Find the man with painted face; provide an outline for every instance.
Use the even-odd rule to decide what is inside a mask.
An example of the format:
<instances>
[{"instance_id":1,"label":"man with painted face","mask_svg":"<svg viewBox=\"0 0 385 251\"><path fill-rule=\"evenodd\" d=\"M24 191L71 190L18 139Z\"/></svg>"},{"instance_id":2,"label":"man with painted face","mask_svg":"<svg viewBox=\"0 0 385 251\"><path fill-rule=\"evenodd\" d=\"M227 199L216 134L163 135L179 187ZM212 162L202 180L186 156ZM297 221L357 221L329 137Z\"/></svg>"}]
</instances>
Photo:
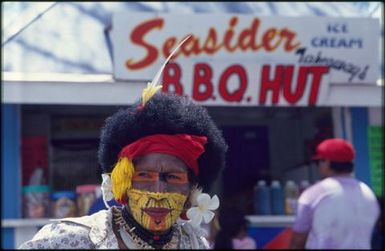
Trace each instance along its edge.
<instances>
[{"instance_id":1,"label":"man with painted face","mask_svg":"<svg viewBox=\"0 0 385 251\"><path fill-rule=\"evenodd\" d=\"M127 110L123 110L108 119L102 133L99 155L101 164L106 174L111 173L112 193L114 198L124 206L122 209L112 207L113 223L113 229L120 248L205 248L206 244L199 229L193 226L199 224L199 216L191 207L200 203L196 200L200 198L201 204L206 200L206 205L215 209L217 202L204 194L197 198L198 185L207 189L218 171L223 164L226 146L219 131L209 117L205 109L194 104L186 98L164 93L157 93L146 103L138 104ZM202 217L211 218L209 209ZM119 128L130 128L132 129L119 131Z\"/></svg>"},{"instance_id":2,"label":"man with painted face","mask_svg":"<svg viewBox=\"0 0 385 251\"><path fill-rule=\"evenodd\" d=\"M203 221L207 223L214 218L214 211L220 204L216 195L212 197L202 191L209 191L211 185L220 171L224 166L225 154L227 146L220 132L204 107L197 105L186 97L159 92L161 86L156 84L160 72L142 93L142 99L128 108L120 110L107 119L102 131L98 155L99 162L104 172L102 185L103 197L107 201L114 199L122 206L114 206L88 216L62 219L58 219L53 223L45 226L29 241L22 244L20 248L40 248L135 249L198 249L209 248L199 223Z\"/></svg>"}]
</instances>

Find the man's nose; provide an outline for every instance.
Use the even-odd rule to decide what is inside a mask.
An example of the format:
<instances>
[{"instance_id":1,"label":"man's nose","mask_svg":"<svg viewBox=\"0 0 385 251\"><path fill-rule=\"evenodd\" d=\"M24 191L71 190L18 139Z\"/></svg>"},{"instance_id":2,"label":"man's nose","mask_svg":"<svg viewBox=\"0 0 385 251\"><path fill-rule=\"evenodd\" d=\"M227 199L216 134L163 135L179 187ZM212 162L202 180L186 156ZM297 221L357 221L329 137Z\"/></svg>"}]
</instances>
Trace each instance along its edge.
<instances>
[{"instance_id":1,"label":"man's nose","mask_svg":"<svg viewBox=\"0 0 385 251\"><path fill-rule=\"evenodd\" d=\"M167 183L164 181L160 179L157 179L154 183L153 188L155 193L156 192L166 192L167 190Z\"/></svg>"}]
</instances>

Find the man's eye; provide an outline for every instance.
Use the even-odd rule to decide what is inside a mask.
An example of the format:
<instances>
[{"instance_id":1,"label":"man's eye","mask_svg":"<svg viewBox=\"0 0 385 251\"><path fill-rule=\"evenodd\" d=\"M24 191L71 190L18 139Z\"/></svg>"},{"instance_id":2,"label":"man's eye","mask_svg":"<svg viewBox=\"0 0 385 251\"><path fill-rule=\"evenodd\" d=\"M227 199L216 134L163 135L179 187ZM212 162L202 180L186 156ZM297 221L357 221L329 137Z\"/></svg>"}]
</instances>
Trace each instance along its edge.
<instances>
[{"instance_id":1,"label":"man's eye","mask_svg":"<svg viewBox=\"0 0 385 251\"><path fill-rule=\"evenodd\" d=\"M172 174L168 174L167 177L168 180L180 180L181 178L179 176Z\"/></svg>"},{"instance_id":2,"label":"man's eye","mask_svg":"<svg viewBox=\"0 0 385 251\"><path fill-rule=\"evenodd\" d=\"M139 172L138 171L137 176L142 177L150 177L150 174L147 172Z\"/></svg>"}]
</instances>

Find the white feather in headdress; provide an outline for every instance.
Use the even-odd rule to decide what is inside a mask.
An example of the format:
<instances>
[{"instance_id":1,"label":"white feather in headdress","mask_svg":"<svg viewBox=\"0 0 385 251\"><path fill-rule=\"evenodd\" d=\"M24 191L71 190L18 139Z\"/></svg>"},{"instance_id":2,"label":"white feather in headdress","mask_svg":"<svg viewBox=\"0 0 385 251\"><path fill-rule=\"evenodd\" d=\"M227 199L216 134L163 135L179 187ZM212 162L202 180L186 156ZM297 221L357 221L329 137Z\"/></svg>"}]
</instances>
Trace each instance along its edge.
<instances>
[{"instance_id":1,"label":"white feather in headdress","mask_svg":"<svg viewBox=\"0 0 385 251\"><path fill-rule=\"evenodd\" d=\"M191 35L189 35L175 48L165 61L160 69L156 74L153 80L147 84L147 87L143 90L142 95L142 105L144 106L147 102L156 92L162 88L162 85L158 85L158 81L166 65L171 58L183 43L191 37Z\"/></svg>"}]
</instances>

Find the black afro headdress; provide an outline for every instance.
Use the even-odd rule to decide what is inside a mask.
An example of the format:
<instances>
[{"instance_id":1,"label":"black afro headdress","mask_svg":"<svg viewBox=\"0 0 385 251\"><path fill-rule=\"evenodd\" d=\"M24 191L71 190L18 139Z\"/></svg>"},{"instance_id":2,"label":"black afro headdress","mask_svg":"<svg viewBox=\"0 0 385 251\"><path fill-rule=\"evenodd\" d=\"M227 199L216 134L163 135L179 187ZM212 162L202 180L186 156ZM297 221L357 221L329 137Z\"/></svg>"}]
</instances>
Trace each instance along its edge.
<instances>
[{"instance_id":1,"label":"black afro headdress","mask_svg":"<svg viewBox=\"0 0 385 251\"><path fill-rule=\"evenodd\" d=\"M98 155L99 162L103 171L107 173L111 172L118 159L118 155L122 148L142 137L157 134L189 134L207 137L208 142L205 146L205 152L198 158L199 172L198 183L204 190L208 190L225 164L225 154L227 150L227 146L222 135L205 108L194 103L186 97L173 94L158 92L143 107L139 101L125 109L121 109L106 120L106 123L102 129Z\"/></svg>"}]
</instances>

